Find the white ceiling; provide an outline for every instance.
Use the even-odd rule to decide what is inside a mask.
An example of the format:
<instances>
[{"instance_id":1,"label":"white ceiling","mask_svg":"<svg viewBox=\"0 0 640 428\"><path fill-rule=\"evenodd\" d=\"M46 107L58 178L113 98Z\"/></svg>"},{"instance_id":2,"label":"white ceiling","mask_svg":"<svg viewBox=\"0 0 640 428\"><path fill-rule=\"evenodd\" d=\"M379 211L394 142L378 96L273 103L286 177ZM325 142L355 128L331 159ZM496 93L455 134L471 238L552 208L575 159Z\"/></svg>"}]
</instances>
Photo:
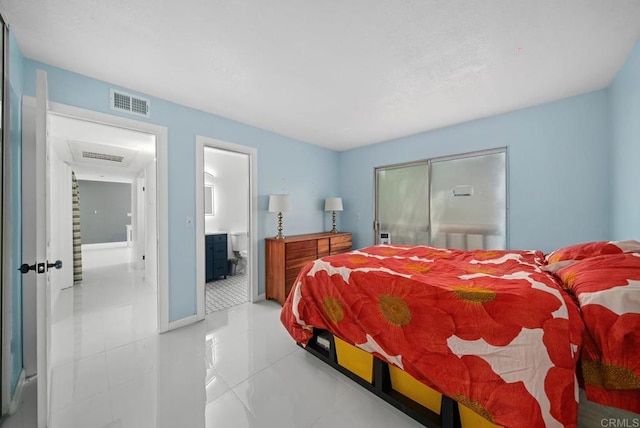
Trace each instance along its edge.
<instances>
[{"instance_id":1,"label":"white ceiling","mask_svg":"<svg viewBox=\"0 0 640 428\"><path fill-rule=\"evenodd\" d=\"M317 145L342 150L391 139L603 88L609 84L640 37L640 0L351 0L347 1L263 0L232 1L210 0L29 0L0 0L0 11L14 31L24 56Z\"/></svg>"},{"instance_id":2,"label":"white ceiling","mask_svg":"<svg viewBox=\"0 0 640 428\"><path fill-rule=\"evenodd\" d=\"M121 181L130 182L148 165L155 160L155 136L127 129L52 114L50 115L49 130L51 149L55 151L59 160L70 165L75 173L78 179L102 181ZM122 163L93 159L84 159L80 156L74 156L74 148L76 153L83 150L98 153L117 156L121 155L125 158Z\"/></svg>"}]
</instances>

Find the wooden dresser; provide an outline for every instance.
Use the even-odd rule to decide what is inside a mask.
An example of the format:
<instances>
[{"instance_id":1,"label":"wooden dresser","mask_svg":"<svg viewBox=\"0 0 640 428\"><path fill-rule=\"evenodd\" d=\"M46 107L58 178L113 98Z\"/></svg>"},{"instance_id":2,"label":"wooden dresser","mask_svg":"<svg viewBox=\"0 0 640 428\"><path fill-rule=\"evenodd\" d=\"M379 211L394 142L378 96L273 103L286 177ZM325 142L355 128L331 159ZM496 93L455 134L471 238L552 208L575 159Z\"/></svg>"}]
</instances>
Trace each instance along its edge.
<instances>
[{"instance_id":1,"label":"wooden dresser","mask_svg":"<svg viewBox=\"0 0 640 428\"><path fill-rule=\"evenodd\" d=\"M319 233L289 236L284 239L265 238L266 252L265 258L266 282L266 298L275 300L283 304L289 293L299 272L304 265L321 257L347 252L351 250L352 244L352 238L350 233L327 233Z\"/></svg>"}]
</instances>

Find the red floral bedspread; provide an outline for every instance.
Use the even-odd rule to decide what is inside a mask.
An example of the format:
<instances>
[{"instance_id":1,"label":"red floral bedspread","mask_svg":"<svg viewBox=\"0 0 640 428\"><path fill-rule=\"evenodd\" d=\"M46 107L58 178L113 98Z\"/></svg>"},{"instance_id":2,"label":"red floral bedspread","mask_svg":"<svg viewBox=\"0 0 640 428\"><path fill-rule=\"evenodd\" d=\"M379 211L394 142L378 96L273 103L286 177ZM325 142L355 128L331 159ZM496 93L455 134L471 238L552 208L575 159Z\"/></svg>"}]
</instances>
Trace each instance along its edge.
<instances>
[{"instance_id":1,"label":"red floral bedspread","mask_svg":"<svg viewBox=\"0 0 640 428\"><path fill-rule=\"evenodd\" d=\"M348 253L322 258L304 267L283 308L281 320L295 341L305 344L312 336L314 327L328 330L343 339L401 368L419 380L466 405L496 424L510 427L559 426L576 426L578 385L575 372L583 326L576 304L561 288L552 275L540 270L545 258L539 251L458 251L419 246L394 245L369 247Z\"/></svg>"},{"instance_id":2,"label":"red floral bedspread","mask_svg":"<svg viewBox=\"0 0 640 428\"><path fill-rule=\"evenodd\" d=\"M598 403L617 407L640 413L640 253L635 253L604 255L588 258L558 270L558 274L567 289L577 297L586 328L584 332L581 362L583 386L589 399Z\"/></svg>"}]
</instances>

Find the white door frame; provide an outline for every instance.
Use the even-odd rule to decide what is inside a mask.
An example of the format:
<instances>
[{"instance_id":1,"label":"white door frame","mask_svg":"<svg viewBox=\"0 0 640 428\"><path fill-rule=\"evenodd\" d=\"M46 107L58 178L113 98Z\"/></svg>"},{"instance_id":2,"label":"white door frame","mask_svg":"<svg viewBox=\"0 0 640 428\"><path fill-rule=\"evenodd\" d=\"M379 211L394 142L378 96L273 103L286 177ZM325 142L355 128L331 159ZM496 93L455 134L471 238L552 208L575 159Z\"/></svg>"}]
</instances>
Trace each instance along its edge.
<instances>
[{"instance_id":1,"label":"white door frame","mask_svg":"<svg viewBox=\"0 0 640 428\"><path fill-rule=\"evenodd\" d=\"M249 259L247 263L250 275L248 276L249 302L255 302L264 297L258 295L258 277L257 206L257 149L250 147L202 136L196 135L195 144L196 148L195 153L196 215L196 265L197 295L197 320L205 319L205 237L204 214L204 192L197 189L204 189L204 148L208 147L245 154L249 156L249 222L247 231L249 244Z\"/></svg>"},{"instance_id":2,"label":"white door frame","mask_svg":"<svg viewBox=\"0 0 640 428\"><path fill-rule=\"evenodd\" d=\"M37 383L37 427L46 428L49 422L51 389L51 376L52 372L50 363L51 345L51 283L47 265L51 259L50 244L51 231L50 226L50 211L51 196L48 190L50 179L49 154L49 109L47 74L41 70L37 70L36 81L35 132L35 154L33 162L35 180L33 188L36 199L36 216L35 223L29 226L35 227L35 261L37 265L36 274L36 311Z\"/></svg>"},{"instance_id":3,"label":"white door frame","mask_svg":"<svg viewBox=\"0 0 640 428\"><path fill-rule=\"evenodd\" d=\"M76 107L58 103L49 102L50 113L58 115L136 131L156 135L156 173L157 181L156 185L157 233L157 271L157 328L160 333L169 331L168 266L168 132L167 127ZM35 104L35 98L25 96L22 101Z\"/></svg>"},{"instance_id":4,"label":"white door frame","mask_svg":"<svg viewBox=\"0 0 640 428\"><path fill-rule=\"evenodd\" d=\"M37 256L35 252L37 212L37 196L35 192L36 174L27 174L32 171L25 167L26 159L36 159L36 103L35 98L23 99L22 107L22 172L20 177L22 189L22 260L29 263L35 263ZM23 335L23 368L27 378L37 374L36 307L37 275L23 275L22 281L23 305L22 309ZM24 245L27 243L33 243L33 245ZM26 228L25 225L32 225Z\"/></svg>"}]
</instances>

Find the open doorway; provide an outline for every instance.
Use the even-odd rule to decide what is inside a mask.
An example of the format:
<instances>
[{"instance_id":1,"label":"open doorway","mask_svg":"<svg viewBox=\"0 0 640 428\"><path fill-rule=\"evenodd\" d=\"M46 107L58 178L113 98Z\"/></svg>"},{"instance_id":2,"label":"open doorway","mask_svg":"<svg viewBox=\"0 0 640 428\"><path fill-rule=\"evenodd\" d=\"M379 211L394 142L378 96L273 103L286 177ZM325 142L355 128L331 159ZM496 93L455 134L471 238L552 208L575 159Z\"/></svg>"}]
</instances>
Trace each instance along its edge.
<instances>
[{"instance_id":1,"label":"open doorway","mask_svg":"<svg viewBox=\"0 0 640 428\"><path fill-rule=\"evenodd\" d=\"M154 162L137 175L132 185L132 195L133 199L143 191L151 199L147 201L144 224L155 222L154 233L148 233L149 227L145 227L144 248L133 245L131 252L135 262L144 265L143 271L157 286L157 318L153 323L158 332L164 332L180 326L180 322L169 322L168 281L168 137L168 131L166 127L136 120L57 103L50 103L50 117L54 116L63 117L94 125L102 125L114 132L128 131L152 138L155 153ZM23 97L23 116L34 108L35 100L29 97ZM135 211L142 198L132 201L132 222L134 229L136 218ZM23 133L33 132L26 128ZM22 121L30 124L30 120ZM32 307L31 312L36 310Z\"/></svg>"},{"instance_id":2,"label":"open doorway","mask_svg":"<svg viewBox=\"0 0 640 428\"><path fill-rule=\"evenodd\" d=\"M52 146L51 123L57 116L95 125L104 125L111 129L121 129L155 136L155 170L153 174L157 176L157 187L154 191L157 201L150 209L157 220L156 233L152 240L158 259L155 267L147 266L149 273L157 278L152 296L155 302L143 318L150 321L143 326L136 317L141 312L127 304L116 307L107 317L92 308L91 304L105 302L101 295L88 300L74 299L71 313L76 314L77 307L89 308L88 314L72 324L73 345L64 348L72 352L71 366L89 353L106 352L107 346L114 347L129 339L126 335L140 336L140 331L153 335L173 328L168 319L168 287L167 152L168 133L165 127L61 104L48 102L46 73L37 70L37 99L25 95L22 100L22 141L23 153L22 184L23 196L22 223L23 260L39 261L37 267L55 266L57 274L69 273L73 263L72 258L61 253L53 255L53 251L69 251L58 248L63 245L52 237L57 228L60 235L69 224L67 215L64 221L53 219L59 199L55 195L67 198L70 193L60 188L51 164L56 153ZM23 288L29 292L23 295L23 356L23 366L26 377L38 373L38 416L45 422L51 416L52 376L51 344L56 344L51 335L53 295L57 290L59 297L62 286L53 286L55 272L50 272L46 275L23 275ZM94 278L100 289L112 292L116 286L123 284L131 275L121 277L108 270L100 277ZM103 330L103 341L95 340L101 335L88 333L90 323L96 333L101 331L98 322L111 327L109 335ZM70 165L59 160L57 164L64 173L70 173ZM149 300L150 293L141 299L139 294L132 296L137 302ZM72 294L84 287L68 287ZM25 205L25 201L38 202L37 206ZM83 341L77 341L79 331L83 333ZM49 263L59 257L60 262ZM124 325L128 318L134 321ZM87 277L81 280L86 286ZM46 278L46 284L39 284ZM69 285L68 281L58 283Z\"/></svg>"},{"instance_id":3,"label":"open doorway","mask_svg":"<svg viewBox=\"0 0 640 428\"><path fill-rule=\"evenodd\" d=\"M196 141L196 225L197 242L198 316L203 317L209 313L249 301L255 301L257 297L257 242L255 237L256 225L256 161L257 151L251 148L197 136Z\"/></svg>"},{"instance_id":4,"label":"open doorway","mask_svg":"<svg viewBox=\"0 0 640 428\"><path fill-rule=\"evenodd\" d=\"M60 276L52 277L53 303L61 290L83 282L82 270L119 265L128 265L144 271L146 280L155 284L157 280L157 259L156 196L156 135L59 115L52 114L50 124L51 209L52 241L55 253L64 255L66 260L73 261L73 268L60 270Z\"/></svg>"},{"instance_id":5,"label":"open doorway","mask_svg":"<svg viewBox=\"0 0 640 428\"><path fill-rule=\"evenodd\" d=\"M205 314L246 303L249 295L247 269L248 254L249 194L249 154L209 147L204 147L204 205L205 227Z\"/></svg>"},{"instance_id":6,"label":"open doorway","mask_svg":"<svg viewBox=\"0 0 640 428\"><path fill-rule=\"evenodd\" d=\"M82 364L86 357L152 334L157 330L157 277L156 172L156 135L56 114L50 114L50 148L49 155L51 207L49 218L52 232L51 241L52 252L68 262L64 268L51 274L52 313L51 324L51 368L59 377L52 382L53 397L59 396L61 373L78 364ZM54 416L59 409L52 406ZM135 323L136 329L127 328Z\"/></svg>"}]
</instances>

